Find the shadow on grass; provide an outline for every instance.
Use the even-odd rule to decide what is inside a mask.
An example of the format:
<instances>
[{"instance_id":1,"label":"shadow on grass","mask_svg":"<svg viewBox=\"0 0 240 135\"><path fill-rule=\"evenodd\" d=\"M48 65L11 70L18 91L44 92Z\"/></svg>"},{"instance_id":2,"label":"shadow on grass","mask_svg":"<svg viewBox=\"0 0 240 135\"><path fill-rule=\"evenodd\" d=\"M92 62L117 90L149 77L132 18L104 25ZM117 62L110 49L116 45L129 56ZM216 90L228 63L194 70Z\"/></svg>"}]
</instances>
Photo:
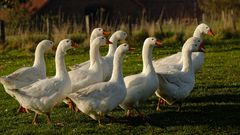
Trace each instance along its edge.
<instances>
[{"instance_id":1,"label":"shadow on grass","mask_svg":"<svg viewBox=\"0 0 240 135\"><path fill-rule=\"evenodd\" d=\"M204 88L207 89L222 89L226 88L231 89L239 89L235 91L239 91L240 85L240 83L236 83L234 84L212 84L204 85ZM200 89L203 87L201 86L196 85L194 89Z\"/></svg>"},{"instance_id":2,"label":"shadow on grass","mask_svg":"<svg viewBox=\"0 0 240 135\"><path fill-rule=\"evenodd\" d=\"M163 112L150 114L149 116L151 119L150 124L153 126L163 127L174 126L193 125L191 126L198 125L221 126L237 126L239 125L240 117L240 105L209 105L205 106L184 107L182 112L171 111L169 112Z\"/></svg>"},{"instance_id":3,"label":"shadow on grass","mask_svg":"<svg viewBox=\"0 0 240 135\"><path fill-rule=\"evenodd\" d=\"M201 97L189 97L185 100L183 101L186 103L194 103L211 102L216 103L216 102L220 103L224 102L225 103L230 103L228 102L235 103L240 103L240 95L238 94L235 95L231 94L222 94L218 95L212 95Z\"/></svg>"},{"instance_id":4,"label":"shadow on grass","mask_svg":"<svg viewBox=\"0 0 240 135\"><path fill-rule=\"evenodd\" d=\"M239 51L240 49L239 47L233 47L231 48L225 48L227 49L222 48L214 49L214 53L218 53L227 52Z\"/></svg>"},{"instance_id":5,"label":"shadow on grass","mask_svg":"<svg viewBox=\"0 0 240 135\"><path fill-rule=\"evenodd\" d=\"M140 116L129 118L119 117L115 123L125 124L132 127L143 126L147 124L158 127L162 128L174 126L180 126L189 125L193 126L208 125L213 127L218 126L224 127L225 126L237 126L239 125L240 117L240 105L209 105L205 106L187 106L183 108L183 112L178 112L173 109L175 111L167 111L159 112L152 113L147 115L147 120L143 120Z\"/></svg>"},{"instance_id":6,"label":"shadow on grass","mask_svg":"<svg viewBox=\"0 0 240 135\"><path fill-rule=\"evenodd\" d=\"M177 112L175 108L167 105L162 107L162 112L146 113L149 120L144 120L140 117L134 117L127 119L123 117L118 118L117 123L124 123L130 126L136 127L137 126L146 125L146 123L150 124L151 126L162 127L160 128L175 126L192 125L190 126L206 125L214 127L219 126L223 127L228 126L238 126L240 119L240 95L227 94L223 95L213 95L201 97L190 97L185 100L183 104L182 112ZM153 109L153 107L146 106L142 106L142 110L146 110ZM148 105L155 102L153 100L149 100L145 103Z\"/></svg>"}]
</instances>

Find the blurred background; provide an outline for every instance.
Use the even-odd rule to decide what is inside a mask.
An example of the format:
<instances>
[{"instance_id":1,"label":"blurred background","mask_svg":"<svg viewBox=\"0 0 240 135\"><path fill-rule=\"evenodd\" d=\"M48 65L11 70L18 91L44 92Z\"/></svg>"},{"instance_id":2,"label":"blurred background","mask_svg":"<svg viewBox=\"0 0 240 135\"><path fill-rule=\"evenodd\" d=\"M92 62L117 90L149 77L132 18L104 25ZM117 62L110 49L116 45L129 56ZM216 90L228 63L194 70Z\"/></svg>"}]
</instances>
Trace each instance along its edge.
<instances>
[{"instance_id":1,"label":"blurred background","mask_svg":"<svg viewBox=\"0 0 240 135\"><path fill-rule=\"evenodd\" d=\"M0 0L0 50L22 48L32 48L32 43L37 43L43 39L51 39L57 42L64 38L68 37L80 43L88 45L88 38L93 28L98 27L102 27L112 32L119 29L127 31L133 40L143 41L146 37L154 35L158 38L162 39L165 43L169 44L183 41L193 34L194 29L199 23L203 22L207 24L213 29L216 34L211 40L215 41L227 39L239 39L240 35L239 29L240 25L240 20L239 16L240 12L240 0Z\"/></svg>"}]
</instances>

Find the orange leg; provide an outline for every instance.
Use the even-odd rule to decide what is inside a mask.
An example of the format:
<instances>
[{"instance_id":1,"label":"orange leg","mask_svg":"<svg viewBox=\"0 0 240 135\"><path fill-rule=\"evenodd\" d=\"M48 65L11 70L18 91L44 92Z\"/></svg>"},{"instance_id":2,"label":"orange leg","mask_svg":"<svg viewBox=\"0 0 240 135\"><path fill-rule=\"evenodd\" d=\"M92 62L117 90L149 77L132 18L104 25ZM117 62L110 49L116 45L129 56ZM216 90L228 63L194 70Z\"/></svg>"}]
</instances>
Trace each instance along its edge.
<instances>
[{"instance_id":1,"label":"orange leg","mask_svg":"<svg viewBox=\"0 0 240 135\"><path fill-rule=\"evenodd\" d=\"M178 105L178 112L181 112L182 110L182 102L179 102Z\"/></svg>"},{"instance_id":2,"label":"orange leg","mask_svg":"<svg viewBox=\"0 0 240 135\"><path fill-rule=\"evenodd\" d=\"M32 123L35 125L39 124L38 123L38 114L36 112Z\"/></svg>"},{"instance_id":3,"label":"orange leg","mask_svg":"<svg viewBox=\"0 0 240 135\"><path fill-rule=\"evenodd\" d=\"M75 112L78 112L79 111L75 104L74 103L70 98L66 98L67 102L68 108Z\"/></svg>"},{"instance_id":4,"label":"orange leg","mask_svg":"<svg viewBox=\"0 0 240 135\"><path fill-rule=\"evenodd\" d=\"M167 103L161 98L160 97L157 105L156 111L161 111L160 107L161 105L165 105Z\"/></svg>"},{"instance_id":5,"label":"orange leg","mask_svg":"<svg viewBox=\"0 0 240 135\"><path fill-rule=\"evenodd\" d=\"M28 113L27 109L23 107L20 105L17 111L17 113Z\"/></svg>"},{"instance_id":6,"label":"orange leg","mask_svg":"<svg viewBox=\"0 0 240 135\"><path fill-rule=\"evenodd\" d=\"M51 120L50 113L46 113L47 117L47 124L51 124Z\"/></svg>"}]
</instances>

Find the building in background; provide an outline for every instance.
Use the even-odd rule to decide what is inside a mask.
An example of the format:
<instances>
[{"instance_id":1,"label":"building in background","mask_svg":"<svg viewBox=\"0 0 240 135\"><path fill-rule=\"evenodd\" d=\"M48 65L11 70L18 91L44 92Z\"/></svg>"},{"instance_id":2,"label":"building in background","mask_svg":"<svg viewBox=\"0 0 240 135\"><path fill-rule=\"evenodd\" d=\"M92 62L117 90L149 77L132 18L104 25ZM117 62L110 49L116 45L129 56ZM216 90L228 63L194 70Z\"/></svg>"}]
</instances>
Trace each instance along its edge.
<instances>
[{"instance_id":1,"label":"building in background","mask_svg":"<svg viewBox=\"0 0 240 135\"><path fill-rule=\"evenodd\" d=\"M103 23L112 24L127 21L131 19L132 22L137 22L144 18L146 20L159 20L157 19L165 20L174 19L172 20L185 19L194 19L198 20L201 19L201 13L197 4L197 0L30 0L21 7L27 9L27 11L31 13L31 18L40 18L40 16L50 16L60 21L67 21L72 20L79 21L83 21L87 15L89 17L90 23L94 23L96 21Z\"/></svg>"}]
</instances>

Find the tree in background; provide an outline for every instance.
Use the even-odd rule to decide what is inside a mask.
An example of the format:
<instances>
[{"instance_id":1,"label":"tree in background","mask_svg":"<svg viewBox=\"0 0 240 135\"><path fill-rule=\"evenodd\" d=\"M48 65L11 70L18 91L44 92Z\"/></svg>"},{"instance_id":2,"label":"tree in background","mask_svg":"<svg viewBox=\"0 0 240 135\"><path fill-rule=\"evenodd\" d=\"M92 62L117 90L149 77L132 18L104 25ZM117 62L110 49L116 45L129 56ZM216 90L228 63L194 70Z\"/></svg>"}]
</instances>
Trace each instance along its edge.
<instances>
[{"instance_id":1,"label":"tree in background","mask_svg":"<svg viewBox=\"0 0 240 135\"><path fill-rule=\"evenodd\" d=\"M29 0L1 0L0 3L0 43L5 43L5 22L7 23L11 21L11 25L13 26L17 26L20 20L22 21L27 19L29 15L21 6L22 3L25 3ZM10 27L13 29L14 29L14 27Z\"/></svg>"},{"instance_id":2,"label":"tree in background","mask_svg":"<svg viewBox=\"0 0 240 135\"><path fill-rule=\"evenodd\" d=\"M240 7L240 1L238 0L198 0L199 5L200 7L208 17L211 17L211 19L222 19L224 24L224 28L227 29L231 28L234 32L235 31L237 30L236 23L236 17L240 15L240 11L239 13Z\"/></svg>"},{"instance_id":3,"label":"tree in background","mask_svg":"<svg viewBox=\"0 0 240 135\"><path fill-rule=\"evenodd\" d=\"M28 2L28 0L1 0L0 3L0 20L3 20L7 22L7 21L11 20L11 22L16 20L17 21L27 18L28 16L28 15L27 11L23 8L21 8L21 4ZM24 18L23 17L24 15Z\"/></svg>"}]
</instances>

